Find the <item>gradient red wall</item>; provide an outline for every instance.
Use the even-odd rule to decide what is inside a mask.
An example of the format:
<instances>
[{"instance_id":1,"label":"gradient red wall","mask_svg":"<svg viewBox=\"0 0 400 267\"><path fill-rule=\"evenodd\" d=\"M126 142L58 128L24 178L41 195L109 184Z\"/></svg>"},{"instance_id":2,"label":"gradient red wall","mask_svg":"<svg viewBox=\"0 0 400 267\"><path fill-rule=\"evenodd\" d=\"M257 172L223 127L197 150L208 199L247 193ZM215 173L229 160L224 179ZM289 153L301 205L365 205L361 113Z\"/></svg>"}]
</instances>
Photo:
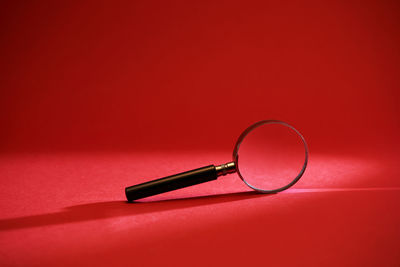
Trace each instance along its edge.
<instances>
[{"instance_id":1,"label":"gradient red wall","mask_svg":"<svg viewBox=\"0 0 400 267\"><path fill-rule=\"evenodd\" d=\"M205 148L230 149L241 131L250 124L258 120L271 118L285 120L299 128L308 140L312 150L324 151L361 149L367 145L383 149L395 145L399 132L399 101L400 37L400 7L397 1L279 1L217 1L96 1L91 2L73 1L44 1L25 3L10 1L1 4L0 13L0 123L0 148L4 151L107 150L127 150L160 148L193 149Z\"/></svg>"}]
</instances>

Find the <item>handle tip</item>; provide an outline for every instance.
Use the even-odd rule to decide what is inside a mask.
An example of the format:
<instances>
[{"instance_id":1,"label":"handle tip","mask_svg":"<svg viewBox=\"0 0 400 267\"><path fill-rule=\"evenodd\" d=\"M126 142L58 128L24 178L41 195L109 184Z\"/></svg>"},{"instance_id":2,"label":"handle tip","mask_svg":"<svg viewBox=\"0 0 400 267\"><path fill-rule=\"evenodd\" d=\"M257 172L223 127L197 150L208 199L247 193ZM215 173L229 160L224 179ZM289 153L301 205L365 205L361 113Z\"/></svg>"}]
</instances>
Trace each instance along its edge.
<instances>
[{"instance_id":1,"label":"handle tip","mask_svg":"<svg viewBox=\"0 0 400 267\"><path fill-rule=\"evenodd\" d=\"M125 189L125 193L127 201L129 202L133 202L133 198L132 200L129 195L129 191L128 188L130 187L126 187Z\"/></svg>"}]
</instances>

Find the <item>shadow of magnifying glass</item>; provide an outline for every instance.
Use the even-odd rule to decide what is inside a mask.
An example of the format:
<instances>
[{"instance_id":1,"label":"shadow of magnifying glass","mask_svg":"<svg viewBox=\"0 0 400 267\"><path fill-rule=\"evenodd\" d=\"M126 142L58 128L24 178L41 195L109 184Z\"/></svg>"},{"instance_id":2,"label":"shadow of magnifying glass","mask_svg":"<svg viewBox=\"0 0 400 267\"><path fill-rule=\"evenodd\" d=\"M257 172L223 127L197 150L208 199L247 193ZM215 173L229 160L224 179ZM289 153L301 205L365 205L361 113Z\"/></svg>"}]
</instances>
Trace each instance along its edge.
<instances>
[{"instance_id":1,"label":"shadow of magnifying glass","mask_svg":"<svg viewBox=\"0 0 400 267\"><path fill-rule=\"evenodd\" d=\"M66 224L71 223L98 220L110 218L121 217L176 210L200 206L204 206L229 202L238 201L265 196L252 191L247 192L242 192L184 198L158 201L138 202L132 203L125 201L111 201L77 205L65 208L60 211L52 213L5 219L0 220L0 231L4 231L11 230L54 225Z\"/></svg>"}]
</instances>

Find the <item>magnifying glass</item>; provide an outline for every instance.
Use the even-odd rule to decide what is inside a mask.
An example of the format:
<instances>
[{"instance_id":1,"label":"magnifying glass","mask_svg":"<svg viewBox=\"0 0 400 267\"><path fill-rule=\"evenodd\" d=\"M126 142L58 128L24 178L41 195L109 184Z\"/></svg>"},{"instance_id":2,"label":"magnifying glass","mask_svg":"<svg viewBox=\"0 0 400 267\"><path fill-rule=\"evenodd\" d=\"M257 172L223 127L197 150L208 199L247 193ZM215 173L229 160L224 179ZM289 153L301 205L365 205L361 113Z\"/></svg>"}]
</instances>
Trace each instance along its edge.
<instances>
[{"instance_id":1,"label":"magnifying glass","mask_svg":"<svg viewBox=\"0 0 400 267\"><path fill-rule=\"evenodd\" d=\"M260 193L276 193L287 189L295 184L303 175L307 166L308 158L308 149L306 141L299 131L289 124L282 121L274 120L264 120L255 123L244 130L238 139L233 150L232 161L217 166L211 165L139 184L125 188L125 193L128 201L132 201L143 198L190 186L210 181L215 180L220 176L224 176L228 174L236 173L247 186Z\"/></svg>"}]
</instances>

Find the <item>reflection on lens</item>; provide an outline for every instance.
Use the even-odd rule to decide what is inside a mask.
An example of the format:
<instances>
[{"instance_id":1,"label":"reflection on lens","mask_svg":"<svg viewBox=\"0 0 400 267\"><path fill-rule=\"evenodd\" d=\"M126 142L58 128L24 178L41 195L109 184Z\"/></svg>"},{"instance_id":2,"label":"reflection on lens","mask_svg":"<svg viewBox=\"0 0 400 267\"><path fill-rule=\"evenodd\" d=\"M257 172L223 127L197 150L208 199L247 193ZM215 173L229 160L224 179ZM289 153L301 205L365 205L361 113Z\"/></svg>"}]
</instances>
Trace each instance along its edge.
<instances>
[{"instance_id":1,"label":"reflection on lens","mask_svg":"<svg viewBox=\"0 0 400 267\"><path fill-rule=\"evenodd\" d=\"M304 171L307 155L306 146L302 139L301 135L288 125L282 122L274 121L266 121L247 132L247 134L240 137L244 139L238 141L237 160L239 174L246 184L255 189L261 191L266 191L282 189L286 189L288 185L290 186L292 182L297 182L296 178Z\"/></svg>"}]
</instances>

